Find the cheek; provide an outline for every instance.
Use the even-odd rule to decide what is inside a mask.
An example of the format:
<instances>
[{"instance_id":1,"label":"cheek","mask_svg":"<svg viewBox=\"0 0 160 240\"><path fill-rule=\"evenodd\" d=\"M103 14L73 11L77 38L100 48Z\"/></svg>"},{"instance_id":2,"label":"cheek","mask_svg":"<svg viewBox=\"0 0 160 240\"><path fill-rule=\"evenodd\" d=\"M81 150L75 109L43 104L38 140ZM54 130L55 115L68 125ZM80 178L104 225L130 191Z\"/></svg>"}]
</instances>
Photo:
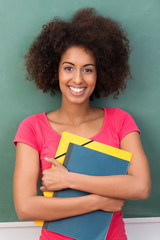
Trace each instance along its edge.
<instances>
[{"instance_id":1,"label":"cheek","mask_svg":"<svg viewBox=\"0 0 160 240\"><path fill-rule=\"evenodd\" d=\"M59 72L59 84L60 90L66 82L66 78L64 74L62 73L64 72Z\"/></svg>"},{"instance_id":2,"label":"cheek","mask_svg":"<svg viewBox=\"0 0 160 240\"><path fill-rule=\"evenodd\" d=\"M62 92L63 92L65 85L62 81L59 81L59 87L61 91Z\"/></svg>"},{"instance_id":3,"label":"cheek","mask_svg":"<svg viewBox=\"0 0 160 240\"><path fill-rule=\"evenodd\" d=\"M90 86L91 86L95 87L96 85L97 79L97 75L96 74L92 76L89 81Z\"/></svg>"},{"instance_id":4,"label":"cheek","mask_svg":"<svg viewBox=\"0 0 160 240\"><path fill-rule=\"evenodd\" d=\"M59 88L61 92L63 92L64 86L61 80L59 78Z\"/></svg>"}]
</instances>

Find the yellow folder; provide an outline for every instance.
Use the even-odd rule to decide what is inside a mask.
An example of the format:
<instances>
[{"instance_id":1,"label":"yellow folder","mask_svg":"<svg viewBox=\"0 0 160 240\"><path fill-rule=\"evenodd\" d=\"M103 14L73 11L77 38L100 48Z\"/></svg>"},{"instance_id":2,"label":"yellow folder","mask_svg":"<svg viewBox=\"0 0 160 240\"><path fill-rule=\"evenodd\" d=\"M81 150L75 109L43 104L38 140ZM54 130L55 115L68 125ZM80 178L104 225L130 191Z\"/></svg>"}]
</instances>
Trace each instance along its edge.
<instances>
[{"instance_id":1,"label":"yellow folder","mask_svg":"<svg viewBox=\"0 0 160 240\"><path fill-rule=\"evenodd\" d=\"M129 162L130 162L132 157L132 153L116 148L105 144L88 139L77 135L66 132L63 132L55 157L56 160L63 164L64 160L69 144L69 143L73 143L79 145L107 154L115 157L120 158ZM44 192L44 196L49 197L53 197L53 192ZM45 221L35 221L36 224L42 226L43 226L44 222ZM54 167L54 165L51 166Z\"/></svg>"}]
</instances>

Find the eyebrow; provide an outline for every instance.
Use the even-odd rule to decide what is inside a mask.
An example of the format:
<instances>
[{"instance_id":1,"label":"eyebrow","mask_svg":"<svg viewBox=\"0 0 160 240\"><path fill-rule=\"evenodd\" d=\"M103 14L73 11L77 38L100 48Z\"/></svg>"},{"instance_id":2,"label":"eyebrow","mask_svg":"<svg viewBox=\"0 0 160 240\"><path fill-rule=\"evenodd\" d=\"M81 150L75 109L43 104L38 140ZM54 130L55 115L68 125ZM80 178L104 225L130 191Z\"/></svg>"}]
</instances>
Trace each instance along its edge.
<instances>
[{"instance_id":1,"label":"eyebrow","mask_svg":"<svg viewBox=\"0 0 160 240\"><path fill-rule=\"evenodd\" d=\"M63 62L63 64L68 63L66 64L70 64L74 66L76 64L74 64L70 62ZM85 67L91 65L95 67L95 65L93 64L86 64L82 66Z\"/></svg>"}]
</instances>

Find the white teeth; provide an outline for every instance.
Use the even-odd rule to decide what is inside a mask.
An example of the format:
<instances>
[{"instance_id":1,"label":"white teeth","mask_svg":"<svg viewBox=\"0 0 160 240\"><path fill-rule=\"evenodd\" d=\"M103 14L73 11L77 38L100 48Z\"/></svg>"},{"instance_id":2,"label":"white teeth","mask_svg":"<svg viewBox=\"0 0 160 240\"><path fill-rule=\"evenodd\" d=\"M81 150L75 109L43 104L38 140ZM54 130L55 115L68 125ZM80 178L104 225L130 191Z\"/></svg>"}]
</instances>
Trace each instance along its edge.
<instances>
[{"instance_id":1,"label":"white teeth","mask_svg":"<svg viewBox=\"0 0 160 240\"><path fill-rule=\"evenodd\" d=\"M85 88L77 88L71 87L69 86L70 89L76 93L79 93L85 90Z\"/></svg>"}]
</instances>

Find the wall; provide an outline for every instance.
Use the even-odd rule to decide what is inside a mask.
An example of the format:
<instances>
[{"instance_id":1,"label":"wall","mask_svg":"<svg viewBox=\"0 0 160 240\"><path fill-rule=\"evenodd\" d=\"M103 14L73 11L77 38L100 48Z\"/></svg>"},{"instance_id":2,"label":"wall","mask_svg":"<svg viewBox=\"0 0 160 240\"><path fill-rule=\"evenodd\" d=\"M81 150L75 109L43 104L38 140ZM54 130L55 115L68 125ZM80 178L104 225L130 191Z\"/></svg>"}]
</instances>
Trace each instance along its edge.
<instances>
[{"instance_id":1,"label":"wall","mask_svg":"<svg viewBox=\"0 0 160 240\"><path fill-rule=\"evenodd\" d=\"M143 240L141 239L150 240L159 240L160 238L160 218L131 218L127 219L124 219L126 227L126 231L128 239L129 240ZM32 222L14 222L10 223L0 223L0 240L8 239L17 240L21 240L23 235L23 240L38 240L40 235L41 229L41 228L37 226Z\"/></svg>"},{"instance_id":2,"label":"wall","mask_svg":"<svg viewBox=\"0 0 160 240\"><path fill-rule=\"evenodd\" d=\"M123 26L127 31L133 51L130 58L130 64L134 80L128 82L126 91L120 96L118 101L113 100L112 97L106 99L102 98L93 102L96 107L119 107L127 111L133 116L141 131L141 139L151 167L152 183L152 190L150 198L146 201L128 201L124 209L124 215L126 218L155 217L160 217L160 206L159 202L160 198L159 178L160 160L159 162L160 150L159 144L160 128L159 120L160 116L159 104L160 102L160 86L159 82L160 70L159 66L160 58L159 41L160 43L160 33L159 28L160 16L159 12L160 6L160 0L103 0L99 1L95 0L81 0L77 1L73 0L45 0L47 1L39 0L16 0L12 1L6 0L0 0L0 27L1 31L0 56L0 110L1 114L0 121L0 177L1 187L0 210L0 222L17 222L18 220L13 206L12 189L12 182L14 167L15 149L12 143L19 124L22 120L30 115L42 112L48 112L53 110L60 106L60 93L53 98L48 94L44 94L36 89L33 83L25 81L25 73L23 65L23 58L33 40L42 29L42 25L50 20L55 16L59 16L67 19L78 9L84 7L95 7L98 11L106 16L109 16L121 22Z\"/></svg>"}]
</instances>

